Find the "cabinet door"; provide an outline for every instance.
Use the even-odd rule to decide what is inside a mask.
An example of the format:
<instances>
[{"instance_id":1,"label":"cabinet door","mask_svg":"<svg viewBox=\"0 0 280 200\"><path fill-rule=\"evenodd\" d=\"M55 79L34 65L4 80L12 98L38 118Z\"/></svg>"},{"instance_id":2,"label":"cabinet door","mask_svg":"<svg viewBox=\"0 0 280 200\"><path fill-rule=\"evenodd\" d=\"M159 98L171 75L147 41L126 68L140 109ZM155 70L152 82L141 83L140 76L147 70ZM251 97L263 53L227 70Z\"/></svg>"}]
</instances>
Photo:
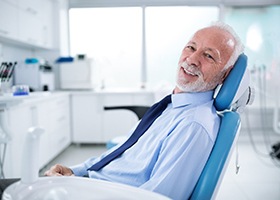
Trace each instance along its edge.
<instances>
[{"instance_id":1,"label":"cabinet door","mask_svg":"<svg viewBox=\"0 0 280 200\"><path fill-rule=\"evenodd\" d=\"M48 108L49 118L48 120L50 124L49 125L49 148L51 147L51 149L49 149L49 156L53 159L59 153L67 147L71 143L70 122L69 100L69 96L61 96L63 97L54 98L53 100L49 101L48 102Z\"/></svg>"},{"instance_id":2,"label":"cabinet door","mask_svg":"<svg viewBox=\"0 0 280 200\"><path fill-rule=\"evenodd\" d=\"M14 44L50 49L55 47L54 34L54 26L58 23L54 20L57 15L58 17L59 9L53 0L0 0L0 40L3 40L5 42L11 42ZM12 40L5 40L10 39Z\"/></svg>"},{"instance_id":3,"label":"cabinet door","mask_svg":"<svg viewBox=\"0 0 280 200\"><path fill-rule=\"evenodd\" d=\"M72 100L71 104L72 110L72 131L73 129L72 136L73 142L78 143L99 143L103 142L102 129L102 115L103 111L101 99L98 95L92 94L72 94Z\"/></svg>"},{"instance_id":4,"label":"cabinet door","mask_svg":"<svg viewBox=\"0 0 280 200\"><path fill-rule=\"evenodd\" d=\"M5 0L0 0L0 36L7 38L14 39L18 38L17 37L17 10L16 6L9 2L3 1Z\"/></svg>"},{"instance_id":5,"label":"cabinet door","mask_svg":"<svg viewBox=\"0 0 280 200\"><path fill-rule=\"evenodd\" d=\"M132 100L134 105L148 106L152 106L155 102L155 96L153 92L149 92L145 93L140 93L132 94Z\"/></svg>"},{"instance_id":6,"label":"cabinet door","mask_svg":"<svg viewBox=\"0 0 280 200\"><path fill-rule=\"evenodd\" d=\"M27 10L33 13L38 14L39 14L38 12L43 8L42 5L42 4L44 0L35 0L37 1L31 0L19 0L18 3L20 8L24 9L22 10Z\"/></svg>"},{"instance_id":7,"label":"cabinet door","mask_svg":"<svg viewBox=\"0 0 280 200\"><path fill-rule=\"evenodd\" d=\"M42 45L43 37L42 33L43 27L38 16L38 11L35 11L30 8L28 8L24 10L20 9L19 10L19 39L23 42L27 43L31 45L38 46Z\"/></svg>"},{"instance_id":8,"label":"cabinet door","mask_svg":"<svg viewBox=\"0 0 280 200\"><path fill-rule=\"evenodd\" d=\"M51 48L54 47L53 35L54 13L54 5L53 1L49 0L20 0L19 3L19 39L23 42L28 43L31 45L47 48Z\"/></svg>"},{"instance_id":9,"label":"cabinet door","mask_svg":"<svg viewBox=\"0 0 280 200\"><path fill-rule=\"evenodd\" d=\"M43 35L42 42L43 42L42 45L47 48L54 48L54 22L55 24L54 18L55 14L54 9L54 4L52 0L45 0L42 2L43 8L42 10L41 8L41 13L42 21L41 19L42 27L42 37Z\"/></svg>"},{"instance_id":10,"label":"cabinet door","mask_svg":"<svg viewBox=\"0 0 280 200\"><path fill-rule=\"evenodd\" d=\"M102 127L103 129L103 136L104 142L106 142L115 137L120 136L126 135L131 129L138 120L137 116L131 111L127 110L119 109L121 110L104 110ZM134 105L133 103L133 99L131 94L113 94L108 93L110 94L104 94L103 97L103 107L106 106L119 106Z\"/></svg>"},{"instance_id":11,"label":"cabinet door","mask_svg":"<svg viewBox=\"0 0 280 200\"><path fill-rule=\"evenodd\" d=\"M69 102L69 98L66 94L66 96L62 96L50 98L48 100L37 103L36 107L34 107L32 112L33 124L40 127L44 128L45 132L41 135L40 144L40 151L39 166L42 167L46 165L49 162L68 146L71 142L70 131L70 123Z\"/></svg>"}]
</instances>

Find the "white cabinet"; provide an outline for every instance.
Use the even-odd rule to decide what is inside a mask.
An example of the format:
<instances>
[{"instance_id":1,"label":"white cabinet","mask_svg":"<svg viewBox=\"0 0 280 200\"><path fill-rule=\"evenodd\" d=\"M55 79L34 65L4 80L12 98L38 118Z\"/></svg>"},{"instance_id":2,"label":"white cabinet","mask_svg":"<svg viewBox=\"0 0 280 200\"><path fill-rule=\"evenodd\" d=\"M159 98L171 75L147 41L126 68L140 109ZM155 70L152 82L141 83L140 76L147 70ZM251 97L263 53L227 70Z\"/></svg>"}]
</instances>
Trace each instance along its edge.
<instances>
[{"instance_id":1,"label":"white cabinet","mask_svg":"<svg viewBox=\"0 0 280 200\"><path fill-rule=\"evenodd\" d=\"M19 36L17 34L18 32L17 27L18 29L17 17L18 13L17 10L16 3L13 4L12 2L3 0L0 0L0 36L9 39L15 39Z\"/></svg>"},{"instance_id":2,"label":"white cabinet","mask_svg":"<svg viewBox=\"0 0 280 200\"><path fill-rule=\"evenodd\" d=\"M52 25L53 13L52 2L49 0L19 0L19 10L18 8L19 15L19 39L24 42L39 46L49 47L49 49L53 45L51 40L53 39L52 32Z\"/></svg>"},{"instance_id":3,"label":"white cabinet","mask_svg":"<svg viewBox=\"0 0 280 200\"><path fill-rule=\"evenodd\" d=\"M44 47L49 48L53 48L55 47L54 34L55 34L54 31L55 30L54 26L55 22L54 18L55 14L55 7L53 1L54 0L44 0L42 3L43 10L42 8L41 13L42 11L41 15L42 21L41 20L42 26L42 43Z\"/></svg>"},{"instance_id":4,"label":"white cabinet","mask_svg":"<svg viewBox=\"0 0 280 200\"><path fill-rule=\"evenodd\" d=\"M41 21L39 18L38 11L28 7L29 8L23 9L19 9L19 39L20 41L34 45L36 45L41 46L43 42L43 34L42 36L43 28L41 22Z\"/></svg>"},{"instance_id":5,"label":"white cabinet","mask_svg":"<svg viewBox=\"0 0 280 200\"><path fill-rule=\"evenodd\" d=\"M55 47L54 40L54 31L55 23L54 18L56 11L58 14L58 9L60 9L55 6L55 2L52 0L0 0L0 39L4 42L9 42L20 45L42 48L50 49Z\"/></svg>"},{"instance_id":6,"label":"white cabinet","mask_svg":"<svg viewBox=\"0 0 280 200\"><path fill-rule=\"evenodd\" d=\"M127 134L129 130L133 127L138 120L137 116L133 112L126 110L109 110L105 111L103 107L108 106L137 105L144 105L149 106L154 103L154 94L151 92L125 92L121 93L113 92L79 92L71 94L72 122L72 133L74 143L104 143L113 138L117 136L123 135Z\"/></svg>"},{"instance_id":7,"label":"white cabinet","mask_svg":"<svg viewBox=\"0 0 280 200\"><path fill-rule=\"evenodd\" d=\"M115 137L128 134L129 131L138 120L137 116L131 111L127 110L121 110L109 110L103 111L103 120L102 125L103 129L102 132L103 138L103 142L106 142ZM144 101L140 104L135 104L133 101L133 97L134 95L127 93L129 94L115 94L111 93L113 94L104 94L103 97L103 107L108 106L106 107L115 106L135 105L139 105L148 104Z\"/></svg>"},{"instance_id":8,"label":"white cabinet","mask_svg":"<svg viewBox=\"0 0 280 200\"><path fill-rule=\"evenodd\" d=\"M136 114L129 110L122 109L118 110L107 110L103 112L103 128L102 132L103 138L103 142L106 142L115 137L125 135L133 128L138 120ZM138 106L136 105L145 106L150 106L155 103L154 93L150 92L136 93L108 93L103 95L103 107L108 106L106 107L115 106Z\"/></svg>"},{"instance_id":9,"label":"white cabinet","mask_svg":"<svg viewBox=\"0 0 280 200\"><path fill-rule=\"evenodd\" d=\"M45 128L45 134L41 135L46 138L41 140L41 148L42 156L40 162L40 166L42 167L50 161L68 146L71 142L70 118L70 112L69 95L64 96L54 97L46 101L42 102L37 105L38 112L36 117L38 121L38 126Z\"/></svg>"},{"instance_id":10,"label":"white cabinet","mask_svg":"<svg viewBox=\"0 0 280 200\"><path fill-rule=\"evenodd\" d=\"M103 142L102 131L102 117L103 111L102 106L102 99L98 95L89 93L83 94L71 94L72 122L72 139L74 143L99 143Z\"/></svg>"},{"instance_id":11,"label":"white cabinet","mask_svg":"<svg viewBox=\"0 0 280 200\"><path fill-rule=\"evenodd\" d=\"M8 107L5 111L7 112L7 122L12 140L8 144L6 158L4 165L4 173L7 178L20 177L22 160L22 152L24 139L29 127L34 126L42 127L45 131L41 136L40 140L39 159L39 167L42 168L68 146L71 142L70 118L69 95L67 94L54 94L47 97L38 98L38 100L26 101L15 106Z\"/></svg>"}]
</instances>

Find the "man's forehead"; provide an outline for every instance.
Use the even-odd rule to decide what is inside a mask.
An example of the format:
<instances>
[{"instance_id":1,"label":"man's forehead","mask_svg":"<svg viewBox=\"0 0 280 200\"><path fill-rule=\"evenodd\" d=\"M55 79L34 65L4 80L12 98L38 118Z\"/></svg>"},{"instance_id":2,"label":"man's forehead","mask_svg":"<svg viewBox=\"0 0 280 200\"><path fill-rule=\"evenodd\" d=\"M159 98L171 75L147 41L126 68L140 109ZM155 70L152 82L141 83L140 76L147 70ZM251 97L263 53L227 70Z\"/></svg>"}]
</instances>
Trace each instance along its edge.
<instances>
[{"instance_id":1,"label":"man's forehead","mask_svg":"<svg viewBox=\"0 0 280 200\"><path fill-rule=\"evenodd\" d=\"M211 27L209 28L205 28L200 30L195 33L189 42L190 43L197 45L202 45L207 48L219 50L223 50L226 48L233 49L235 44L234 39L230 33L224 30L216 28Z\"/></svg>"},{"instance_id":2,"label":"man's forehead","mask_svg":"<svg viewBox=\"0 0 280 200\"><path fill-rule=\"evenodd\" d=\"M196 46L201 45L195 41L197 40L190 40L188 44L190 44L196 47ZM204 50L213 51L213 52L217 50L213 48L209 46L210 47L206 46L205 45Z\"/></svg>"},{"instance_id":3,"label":"man's forehead","mask_svg":"<svg viewBox=\"0 0 280 200\"><path fill-rule=\"evenodd\" d=\"M195 36L199 37L199 36L204 38L210 41L213 40L217 40L221 42L225 41L226 43L230 40L234 41L234 39L231 33L223 29L215 27L209 27L197 31L194 35L195 38Z\"/></svg>"}]
</instances>

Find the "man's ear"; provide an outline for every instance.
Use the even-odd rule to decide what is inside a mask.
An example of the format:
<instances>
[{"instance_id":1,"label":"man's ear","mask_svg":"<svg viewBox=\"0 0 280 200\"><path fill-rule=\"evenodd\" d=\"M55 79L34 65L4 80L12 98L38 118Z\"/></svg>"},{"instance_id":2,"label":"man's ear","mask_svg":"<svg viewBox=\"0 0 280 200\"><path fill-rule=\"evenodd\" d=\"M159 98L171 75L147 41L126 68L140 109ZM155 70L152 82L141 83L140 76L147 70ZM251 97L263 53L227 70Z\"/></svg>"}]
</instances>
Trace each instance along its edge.
<instances>
[{"instance_id":1,"label":"man's ear","mask_svg":"<svg viewBox=\"0 0 280 200\"><path fill-rule=\"evenodd\" d=\"M222 84L223 83L225 79L228 75L232 69L233 67L233 65L229 67L228 68L224 73L221 79L221 82L218 84Z\"/></svg>"}]
</instances>

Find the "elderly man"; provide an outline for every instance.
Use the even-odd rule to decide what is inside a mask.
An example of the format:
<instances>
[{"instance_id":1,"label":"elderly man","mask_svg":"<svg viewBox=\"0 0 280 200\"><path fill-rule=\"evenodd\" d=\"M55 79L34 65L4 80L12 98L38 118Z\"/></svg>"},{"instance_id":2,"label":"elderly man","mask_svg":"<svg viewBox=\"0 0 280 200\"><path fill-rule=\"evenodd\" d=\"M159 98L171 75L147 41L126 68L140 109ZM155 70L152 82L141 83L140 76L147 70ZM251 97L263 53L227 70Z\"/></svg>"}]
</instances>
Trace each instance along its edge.
<instances>
[{"instance_id":1,"label":"elderly man","mask_svg":"<svg viewBox=\"0 0 280 200\"><path fill-rule=\"evenodd\" d=\"M177 70L177 83L171 95L164 99L165 105L160 107L161 103L154 105L151 110L161 109L160 113L155 117L150 117L154 111L148 111L143 118L131 132L131 136L125 144L120 145L106 152L98 158L90 158L85 162L75 166L67 167L57 164L45 173L46 176L71 176L69 175L82 176L126 184L156 192L177 200L187 199L190 195L202 171L214 144L219 127L220 121L213 104L213 96L214 90L227 76L238 57L243 52L243 47L238 36L234 32L231 27L223 23L219 22L197 31L184 48L180 57ZM152 124L147 125L149 120Z\"/></svg>"}]
</instances>

